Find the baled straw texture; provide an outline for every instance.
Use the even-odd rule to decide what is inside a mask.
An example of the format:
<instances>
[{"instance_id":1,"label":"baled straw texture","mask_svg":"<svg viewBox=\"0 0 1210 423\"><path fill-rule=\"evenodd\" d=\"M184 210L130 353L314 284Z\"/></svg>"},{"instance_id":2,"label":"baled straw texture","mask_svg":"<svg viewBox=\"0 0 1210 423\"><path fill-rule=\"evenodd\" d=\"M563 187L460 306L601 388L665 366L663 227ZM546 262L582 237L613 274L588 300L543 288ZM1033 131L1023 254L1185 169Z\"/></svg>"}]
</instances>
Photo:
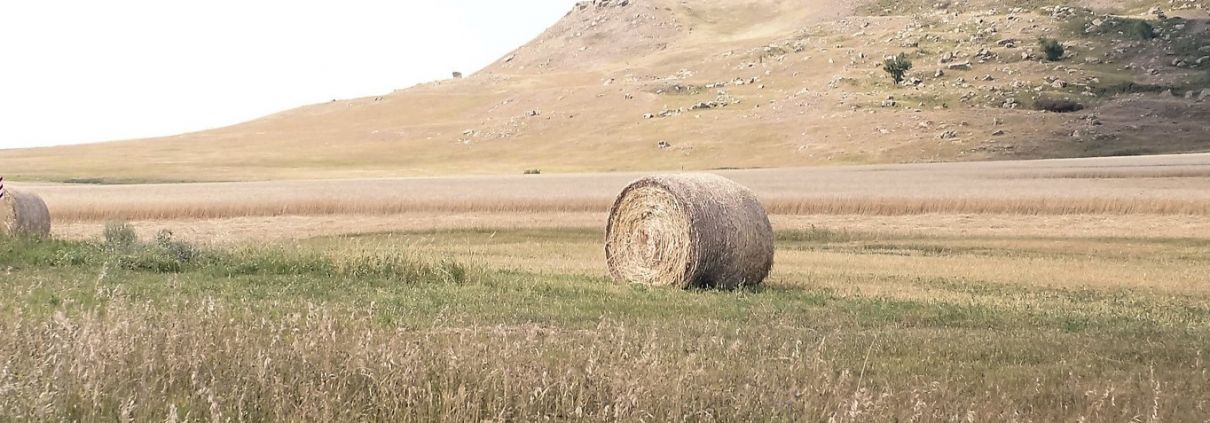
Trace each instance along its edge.
<instances>
[{"instance_id":1,"label":"baled straw texture","mask_svg":"<svg viewBox=\"0 0 1210 423\"><path fill-rule=\"evenodd\" d=\"M643 178L626 187L612 206L607 229L605 249L610 272L615 281L661 286L728 289L760 285L770 272L774 257L773 231L765 210L752 191L728 179L712 174L684 174Z\"/></svg>"},{"instance_id":2,"label":"baled straw texture","mask_svg":"<svg viewBox=\"0 0 1210 423\"><path fill-rule=\"evenodd\" d=\"M51 227L51 220L48 208L43 200L35 194L9 190L0 201L0 234L7 235L42 237L49 235Z\"/></svg>"}]
</instances>

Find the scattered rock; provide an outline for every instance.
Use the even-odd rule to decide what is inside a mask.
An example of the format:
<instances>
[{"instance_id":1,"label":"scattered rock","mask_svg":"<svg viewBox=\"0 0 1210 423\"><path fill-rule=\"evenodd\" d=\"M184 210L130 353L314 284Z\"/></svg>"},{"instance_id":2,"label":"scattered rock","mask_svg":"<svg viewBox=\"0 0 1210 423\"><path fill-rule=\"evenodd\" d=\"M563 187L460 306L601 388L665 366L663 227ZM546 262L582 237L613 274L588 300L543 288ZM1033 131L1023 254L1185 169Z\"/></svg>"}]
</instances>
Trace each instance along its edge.
<instances>
[{"instance_id":1,"label":"scattered rock","mask_svg":"<svg viewBox=\"0 0 1210 423\"><path fill-rule=\"evenodd\" d=\"M1203 89L1200 94L1199 96L1199 100L1205 100L1210 99L1210 88L1206 89Z\"/></svg>"},{"instance_id":2,"label":"scattered rock","mask_svg":"<svg viewBox=\"0 0 1210 423\"><path fill-rule=\"evenodd\" d=\"M1002 105L1001 106L1002 108L1009 109L1015 109L1019 107L1019 104L1015 98L1009 97L1011 98L1006 99Z\"/></svg>"},{"instance_id":3,"label":"scattered rock","mask_svg":"<svg viewBox=\"0 0 1210 423\"><path fill-rule=\"evenodd\" d=\"M1056 79L1051 84L1053 88L1062 89L1067 87L1068 86L1068 82L1060 79Z\"/></svg>"},{"instance_id":4,"label":"scattered rock","mask_svg":"<svg viewBox=\"0 0 1210 423\"><path fill-rule=\"evenodd\" d=\"M1001 136L1006 134L1007 133L1003 130L996 130L990 135L995 136Z\"/></svg>"},{"instance_id":5,"label":"scattered rock","mask_svg":"<svg viewBox=\"0 0 1210 423\"><path fill-rule=\"evenodd\" d=\"M593 0L589 1L581 1L575 4L576 8L581 11L593 7L600 9L602 8L617 7L624 7L630 4L630 0Z\"/></svg>"},{"instance_id":6,"label":"scattered rock","mask_svg":"<svg viewBox=\"0 0 1210 423\"><path fill-rule=\"evenodd\" d=\"M941 57L939 61L940 64L945 64L950 62L954 60L955 59L955 55L951 52L945 52Z\"/></svg>"},{"instance_id":7,"label":"scattered rock","mask_svg":"<svg viewBox=\"0 0 1210 423\"><path fill-rule=\"evenodd\" d=\"M897 103L895 99L894 96L890 96L881 103L882 107L894 107L898 104Z\"/></svg>"},{"instance_id":8,"label":"scattered rock","mask_svg":"<svg viewBox=\"0 0 1210 423\"><path fill-rule=\"evenodd\" d=\"M541 113L539 111L535 110L528 112L526 115L530 117L535 117L540 116Z\"/></svg>"},{"instance_id":9,"label":"scattered rock","mask_svg":"<svg viewBox=\"0 0 1210 423\"><path fill-rule=\"evenodd\" d=\"M940 69L937 69L934 75L935 78L940 78L944 76L945 75L944 70Z\"/></svg>"},{"instance_id":10,"label":"scattered rock","mask_svg":"<svg viewBox=\"0 0 1210 423\"><path fill-rule=\"evenodd\" d=\"M1163 10L1158 7L1152 7L1147 14L1155 16L1161 20L1166 20L1167 16Z\"/></svg>"},{"instance_id":11,"label":"scattered rock","mask_svg":"<svg viewBox=\"0 0 1210 423\"><path fill-rule=\"evenodd\" d=\"M1010 39L1003 39L998 41L997 43L1000 47L1009 48L1016 48L1019 41L1018 40L1009 38Z\"/></svg>"},{"instance_id":12,"label":"scattered rock","mask_svg":"<svg viewBox=\"0 0 1210 423\"><path fill-rule=\"evenodd\" d=\"M942 140L955 139L959 137L958 131L948 130L939 134L938 138Z\"/></svg>"},{"instance_id":13,"label":"scattered rock","mask_svg":"<svg viewBox=\"0 0 1210 423\"><path fill-rule=\"evenodd\" d=\"M657 143L657 147L662 150L670 149L673 146L668 141L664 141L662 140Z\"/></svg>"},{"instance_id":14,"label":"scattered rock","mask_svg":"<svg viewBox=\"0 0 1210 423\"><path fill-rule=\"evenodd\" d=\"M968 61L963 61L965 62L953 63L947 65L947 69L954 70L968 70L972 69L972 63Z\"/></svg>"},{"instance_id":15,"label":"scattered rock","mask_svg":"<svg viewBox=\"0 0 1210 423\"><path fill-rule=\"evenodd\" d=\"M716 99L711 101L700 102L690 107L690 110L706 110L725 107L736 102L728 96L720 96Z\"/></svg>"}]
</instances>

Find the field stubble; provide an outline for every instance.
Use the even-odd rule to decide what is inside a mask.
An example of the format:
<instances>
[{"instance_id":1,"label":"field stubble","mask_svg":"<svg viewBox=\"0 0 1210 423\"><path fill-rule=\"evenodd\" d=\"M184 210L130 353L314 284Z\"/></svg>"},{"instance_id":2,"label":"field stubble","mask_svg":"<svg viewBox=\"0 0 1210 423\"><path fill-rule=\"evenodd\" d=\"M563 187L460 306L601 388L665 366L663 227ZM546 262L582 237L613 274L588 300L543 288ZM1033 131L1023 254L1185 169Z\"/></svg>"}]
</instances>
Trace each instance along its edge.
<instances>
[{"instance_id":1,"label":"field stubble","mask_svg":"<svg viewBox=\"0 0 1210 423\"><path fill-rule=\"evenodd\" d=\"M1067 215L1072 214L1210 216L1210 155L1191 155L1039 161L718 171L756 191L772 215L849 214L879 216L945 214ZM98 186L64 185L35 185L29 187L47 199L57 223L116 220L214 219L275 216L390 215L417 213L481 213L508 214L605 212L617 193L640 174L578 174L574 175L299 181Z\"/></svg>"},{"instance_id":2,"label":"field stubble","mask_svg":"<svg viewBox=\"0 0 1210 423\"><path fill-rule=\"evenodd\" d=\"M779 263L766 288L732 293L652 289L608 283L600 263L600 232L594 229L452 230L323 237L280 246L230 247L202 251L181 263L152 246L125 250L71 241L0 244L7 293L0 301L1 413L34 419L127 420L324 420L328 421L535 420L611 421L654 420L834 420L1096 421L1149 420L1200 421L1209 416L1210 295L1205 289L1210 242L1198 239L928 236L818 228L778 232Z\"/></svg>"},{"instance_id":3,"label":"field stubble","mask_svg":"<svg viewBox=\"0 0 1210 423\"><path fill-rule=\"evenodd\" d=\"M610 175L128 186L38 186L63 219L55 231L65 238L96 241L102 220L135 216L144 240L163 228L203 244L195 255L172 255L171 242L126 251L87 241L0 244L5 294L0 303L0 414L31 419L118 420L530 421L543 419L581 421L889 421L1203 421L1210 417L1210 289L1210 222L1200 204L1210 200L1207 178L1171 169L1202 166L1205 156L1078 161L723 172L764 194L774 212L778 255L773 275L764 288L730 293L650 289L607 282L601 247L604 214L596 208L635 175ZM808 203L803 209L779 209L777 198ZM302 209L311 201L361 209ZM382 205L440 204L426 209L379 209ZM1082 165L1101 177L1072 175ZM871 198L865 205L847 204L842 198Z\"/></svg>"}]
</instances>

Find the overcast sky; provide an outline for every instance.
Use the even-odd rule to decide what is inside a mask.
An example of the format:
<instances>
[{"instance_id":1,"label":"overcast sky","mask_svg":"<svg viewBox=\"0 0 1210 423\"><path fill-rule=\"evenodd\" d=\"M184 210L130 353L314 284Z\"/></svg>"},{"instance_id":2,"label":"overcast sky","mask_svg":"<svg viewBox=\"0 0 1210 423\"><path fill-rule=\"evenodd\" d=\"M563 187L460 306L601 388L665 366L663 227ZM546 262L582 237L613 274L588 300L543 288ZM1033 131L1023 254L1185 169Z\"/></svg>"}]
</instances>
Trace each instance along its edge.
<instances>
[{"instance_id":1,"label":"overcast sky","mask_svg":"<svg viewBox=\"0 0 1210 423\"><path fill-rule=\"evenodd\" d=\"M227 125L310 103L382 94L419 83L448 77L451 71L474 72L534 37L569 10L575 0L444 0L440 1L392 0L313 1L309 0L215 0L201 1L141 0L16 0L0 2L0 148L54 145L168 135Z\"/></svg>"}]
</instances>

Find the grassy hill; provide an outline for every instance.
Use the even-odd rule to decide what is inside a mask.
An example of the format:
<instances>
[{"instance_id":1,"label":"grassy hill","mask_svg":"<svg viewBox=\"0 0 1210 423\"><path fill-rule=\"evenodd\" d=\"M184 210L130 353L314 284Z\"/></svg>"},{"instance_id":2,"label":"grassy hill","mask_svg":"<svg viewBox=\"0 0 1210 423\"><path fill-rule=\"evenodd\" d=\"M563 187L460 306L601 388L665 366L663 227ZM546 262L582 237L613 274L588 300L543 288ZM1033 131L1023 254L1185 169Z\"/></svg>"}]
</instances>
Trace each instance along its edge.
<instances>
[{"instance_id":1,"label":"grassy hill","mask_svg":"<svg viewBox=\"0 0 1210 423\"><path fill-rule=\"evenodd\" d=\"M226 128L162 138L65 147L0 151L0 170L14 179L90 182L195 181L475 174L518 174L528 169L557 172L775 167L836 163L873 163L1069 157L1210 151L1210 91L1210 15L1206 1L1076 1L1065 3L1031 0L1008 7L993 1L908 1L764 0L745 1L601 0L579 4L545 34L468 78L428 83L380 96L306 106ZM914 63L905 83L896 85L882 69L883 58L901 53ZM1034 111L1038 99L1071 100L1084 108L1071 114ZM1037 42L1043 37L1056 39L1066 48L1063 58L1047 61Z\"/></svg>"}]
</instances>

